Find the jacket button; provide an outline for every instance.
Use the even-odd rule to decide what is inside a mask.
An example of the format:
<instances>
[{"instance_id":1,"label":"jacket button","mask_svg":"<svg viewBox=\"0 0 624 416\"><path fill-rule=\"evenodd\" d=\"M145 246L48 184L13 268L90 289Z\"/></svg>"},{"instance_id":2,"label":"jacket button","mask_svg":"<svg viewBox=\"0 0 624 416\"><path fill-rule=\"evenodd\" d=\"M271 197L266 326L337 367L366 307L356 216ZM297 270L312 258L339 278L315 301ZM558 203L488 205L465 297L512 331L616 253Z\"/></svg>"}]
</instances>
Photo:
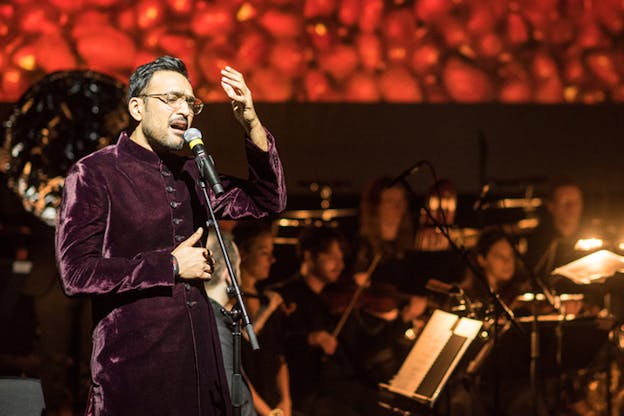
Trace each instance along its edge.
<instances>
[{"instance_id":1,"label":"jacket button","mask_svg":"<svg viewBox=\"0 0 624 416\"><path fill-rule=\"evenodd\" d=\"M177 242L180 242L184 240L185 238L184 236L180 235L175 235L175 237L174 237Z\"/></svg>"},{"instance_id":2,"label":"jacket button","mask_svg":"<svg viewBox=\"0 0 624 416\"><path fill-rule=\"evenodd\" d=\"M191 285L188 283L184 283L184 287L186 291L190 291Z\"/></svg>"},{"instance_id":3,"label":"jacket button","mask_svg":"<svg viewBox=\"0 0 624 416\"><path fill-rule=\"evenodd\" d=\"M169 193L173 193L175 190L176 189L171 186L167 186L166 189L167 192Z\"/></svg>"},{"instance_id":4,"label":"jacket button","mask_svg":"<svg viewBox=\"0 0 624 416\"><path fill-rule=\"evenodd\" d=\"M171 221L176 225L177 225L181 224L183 220L179 218L175 218Z\"/></svg>"},{"instance_id":5,"label":"jacket button","mask_svg":"<svg viewBox=\"0 0 624 416\"><path fill-rule=\"evenodd\" d=\"M175 209L176 208L180 205L180 203L176 201L171 201L170 204L171 207Z\"/></svg>"}]
</instances>

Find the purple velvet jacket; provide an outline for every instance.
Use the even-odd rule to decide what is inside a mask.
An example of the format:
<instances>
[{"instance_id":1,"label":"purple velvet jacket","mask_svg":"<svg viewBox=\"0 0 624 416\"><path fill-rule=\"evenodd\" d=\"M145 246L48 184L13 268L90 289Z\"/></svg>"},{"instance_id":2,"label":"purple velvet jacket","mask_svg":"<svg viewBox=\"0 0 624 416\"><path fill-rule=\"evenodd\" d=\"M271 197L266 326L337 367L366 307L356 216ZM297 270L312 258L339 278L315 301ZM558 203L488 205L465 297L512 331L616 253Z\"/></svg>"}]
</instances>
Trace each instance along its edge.
<instances>
[{"instance_id":1,"label":"purple velvet jacket","mask_svg":"<svg viewBox=\"0 0 624 416\"><path fill-rule=\"evenodd\" d=\"M171 255L173 248L190 236L197 227L205 225L206 211L202 205L203 197L197 183L198 171L193 160L172 156L162 157L134 143L123 132L118 142L82 159L72 167L65 182L63 199L56 231L56 253L64 291L69 295L89 295L93 302L94 326L91 365L92 385L88 413L99 415L211 415L230 414L231 407L214 315L200 281L179 282L174 279ZM287 201L283 172L273 138L269 135L269 152L263 152L247 138L246 149L249 166L249 179L245 181L229 177L222 177L226 193L218 198L209 190L217 216L235 218L246 216L258 217L283 210Z\"/></svg>"}]
</instances>

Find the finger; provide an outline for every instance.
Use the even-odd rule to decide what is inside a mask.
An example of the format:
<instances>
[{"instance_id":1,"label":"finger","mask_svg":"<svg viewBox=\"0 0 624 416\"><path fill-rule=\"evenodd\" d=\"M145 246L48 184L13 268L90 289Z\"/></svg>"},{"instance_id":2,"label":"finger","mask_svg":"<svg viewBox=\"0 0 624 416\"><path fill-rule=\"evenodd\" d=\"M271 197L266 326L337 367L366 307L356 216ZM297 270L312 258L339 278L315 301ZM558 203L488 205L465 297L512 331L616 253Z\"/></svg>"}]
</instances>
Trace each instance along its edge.
<instances>
[{"instance_id":1,"label":"finger","mask_svg":"<svg viewBox=\"0 0 624 416\"><path fill-rule=\"evenodd\" d=\"M242 79L243 76L242 73L241 73L235 69L229 66L227 66L221 70L221 73L224 75L230 75Z\"/></svg>"},{"instance_id":2,"label":"finger","mask_svg":"<svg viewBox=\"0 0 624 416\"><path fill-rule=\"evenodd\" d=\"M208 258L207 257L206 262L211 268L213 268L215 263L214 264L214 259L210 258Z\"/></svg>"},{"instance_id":3,"label":"finger","mask_svg":"<svg viewBox=\"0 0 624 416\"><path fill-rule=\"evenodd\" d=\"M231 99L239 102L244 101L245 97L245 96L236 92L233 87L226 83L222 81L221 84L228 97Z\"/></svg>"},{"instance_id":4,"label":"finger","mask_svg":"<svg viewBox=\"0 0 624 416\"><path fill-rule=\"evenodd\" d=\"M242 92L246 90L248 88L243 80L239 80L231 79L224 77L223 76L221 81L231 86L236 89L240 90Z\"/></svg>"},{"instance_id":5,"label":"finger","mask_svg":"<svg viewBox=\"0 0 624 416\"><path fill-rule=\"evenodd\" d=\"M245 80L238 80L225 77L222 77L221 82L223 84L228 85L233 88L235 92L238 92L246 94L250 91L249 90L247 86L244 81Z\"/></svg>"},{"instance_id":6,"label":"finger","mask_svg":"<svg viewBox=\"0 0 624 416\"><path fill-rule=\"evenodd\" d=\"M195 245L200 239L203 233L203 228L200 227L187 239L180 243L181 244L177 247L191 247Z\"/></svg>"}]
</instances>

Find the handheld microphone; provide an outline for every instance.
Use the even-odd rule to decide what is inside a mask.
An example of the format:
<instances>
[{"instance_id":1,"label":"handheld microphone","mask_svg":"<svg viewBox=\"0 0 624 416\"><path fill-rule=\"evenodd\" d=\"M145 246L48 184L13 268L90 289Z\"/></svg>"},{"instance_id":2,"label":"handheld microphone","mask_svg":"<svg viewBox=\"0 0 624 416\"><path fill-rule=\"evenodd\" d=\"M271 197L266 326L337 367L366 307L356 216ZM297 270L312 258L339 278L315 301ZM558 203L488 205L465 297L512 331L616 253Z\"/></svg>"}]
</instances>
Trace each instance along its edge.
<instances>
[{"instance_id":1,"label":"handheld microphone","mask_svg":"<svg viewBox=\"0 0 624 416\"><path fill-rule=\"evenodd\" d=\"M405 170L395 178L391 181L392 186L393 186L401 182L408 177L417 172L421 169L423 165L427 163L427 161L425 160L420 160Z\"/></svg>"},{"instance_id":2,"label":"handheld microphone","mask_svg":"<svg viewBox=\"0 0 624 416\"><path fill-rule=\"evenodd\" d=\"M479 195L477 199L474 203L472 209L474 211L476 211L480 209L485 208L484 204L484 200L486 196L489 192L491 186L490 182L486 182L482 187Z\"/></svg>"},{"instance_id":3,"label":"handheld microphone","mask_svg":"<svg viewBox=\"0 0 624 416\"><path fill-rule=\"evenodd\" d=\"M205 148L203 144L201 131L196 128L190 128L184 132L184 140L188 143L190 148L195 156L195 160L202 178L208 182L217 196L218 196L224 193L224 189L219 179L212 157L206 153Z\"/></svg>"}]
</instances>

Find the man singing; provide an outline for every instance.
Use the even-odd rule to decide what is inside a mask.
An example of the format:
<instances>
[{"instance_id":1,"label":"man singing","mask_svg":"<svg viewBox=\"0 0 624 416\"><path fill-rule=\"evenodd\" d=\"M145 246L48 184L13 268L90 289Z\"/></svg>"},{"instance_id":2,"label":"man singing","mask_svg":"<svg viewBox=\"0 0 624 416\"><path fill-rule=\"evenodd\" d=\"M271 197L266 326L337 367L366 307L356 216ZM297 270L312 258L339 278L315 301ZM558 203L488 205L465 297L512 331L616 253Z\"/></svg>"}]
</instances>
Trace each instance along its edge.
<instances>
[{"instance_id":1,"label":"man singing","mask_svg":"<svg viewBox=\"0 0 624 416\"><path fill-rule=\"evenodd\" d=\"M139 124L129 137L124 131L117 142L82 159L72 167L67 177L56 232L56 254L65 294L90 296L93 302L94 323L91 368L92 385L87 413L97 415L219 415L232 413L213 311L203 291L203 282L211 277L212 259L200 243L206 216L201 188L197 184L199 173L194 161L172 154L184 147L183 135L204 105L194 96L185 65L179 59L165 56L139 67L130 78L128 111ZM283 172L273 137L264 129L254 109L251 94L241 74L230 67L221 70L223 90L232 101L234 114L246 132L246 148L250 175L247 181L222 176L225 193L218 197L208 190L217 215L228 218L259 217L285 209L286 193Z\"/></svg>"}]
</instances>

